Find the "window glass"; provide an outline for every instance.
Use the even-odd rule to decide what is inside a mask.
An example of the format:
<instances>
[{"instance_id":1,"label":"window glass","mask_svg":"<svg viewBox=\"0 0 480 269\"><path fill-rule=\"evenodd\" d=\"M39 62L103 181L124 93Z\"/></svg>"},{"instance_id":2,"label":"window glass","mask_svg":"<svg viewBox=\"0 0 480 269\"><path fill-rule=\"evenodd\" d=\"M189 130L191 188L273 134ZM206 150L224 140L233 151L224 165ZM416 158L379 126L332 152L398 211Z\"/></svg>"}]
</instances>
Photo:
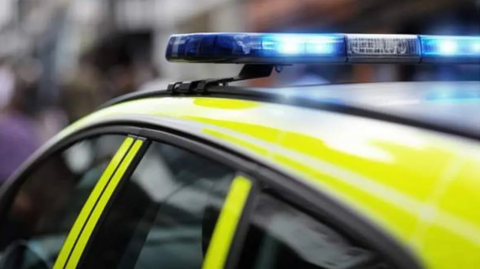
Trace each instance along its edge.
<instances>
[{"instance_id":1,"label":"window glass","mask_svg":"<svg viewBox=\"0 0 480 269\"><path fill-rule=\"evenodd\" d=\"M44 264L51 268L70 229L73 225L80 211L97 181L123 141L126 136L116 135L105 135L84 140L74 144L66 149L52 155L28 174L26 179L13 200L5 219L1 221L0 234L0 267L2 262L16 260L14 265L8 265L14 269L29 268L34 268L35 263ZM22 253L23 257L13 259L5 254ZM35 253L28 257L24 253Z\"/></svg>"},{"instance_id":2,"label":"window glass","mask_svg":"<svg viewBox=\"0 0 480 269\"><path fill-rule=\"evenodd\" d=\"M384 263L371 251L354 244L334 230L308 215L285 203L270 196L262 195L258 199L241 256L237 265L236 269L289 269L293 268L310 269L389 269L395 268Z\"/></svg>"},{"instance_id":3,"label":"window glass","mask_svg":"<svg viewBox=\"0 0 480 269\"><path fill-rule=\"evenodd\" d=\"M110 207L90 244L87 248L87 252L80 264L80 268L158 269L201 269L215 224L234 175L234 171L216 162L185 150L164 144L152 143L130 179L125 180L116 194Z\"/></svg>"}]
</instances>

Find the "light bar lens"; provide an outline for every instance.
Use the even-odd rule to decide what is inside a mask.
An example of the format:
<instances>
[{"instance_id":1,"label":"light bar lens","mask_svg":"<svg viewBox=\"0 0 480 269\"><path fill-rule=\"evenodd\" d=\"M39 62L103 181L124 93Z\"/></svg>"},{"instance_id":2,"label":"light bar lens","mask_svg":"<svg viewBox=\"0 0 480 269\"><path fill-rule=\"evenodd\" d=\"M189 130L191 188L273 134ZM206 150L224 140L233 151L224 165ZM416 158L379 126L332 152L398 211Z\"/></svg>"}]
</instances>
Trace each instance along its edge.
<instances>
[{"instance_id":1,"label":"light bar lens","mask_svg":"<svg viewBox=\"0 0 480 269\"><path fill-rule=\"evenodd\" d=\"M206 62L256 63L274 63L279 64L286 63L334 61L345 61L344 56L345 47L343 35L273 34L253 34L233 33L231 34L207 34L175 35L171 37L167 49L167 59L171 61Z\"/></svg>"},{"instance_id":2,"label":"light bar lens","mask_svg":"<svg viewBox=\"0 0 480 269\"><path fill-rule=\"evenodd\" d=\"M302 63L372 63L391 63L402 62L415 64L433 62L480 63L480 37L436 36L352 34L269 34L247 33L202 33L196 34L174 35L170 37L167 49L166 56L169 61L207 63L278 64L276 65Z\"/></svg>"},{"instance_id":3,"label":"light bar lens","mask_svg":"<svg viewBox=\"0 0 480 269\"><path fill-rule=\"evenodd\" d=\"M445 61L451 59L462 59L466 60L470 59L473 61L480 61L480 37L469 37L447 36L420 36L421 42L422 50L425 60L440 61Z\"/></svg>"},{"instance_id":4,"label":"light bar lens","mask_svg":"<svg viewBox=\"0 0 480 269\"><path fill-rule=\"evenodd\" d=\"M344 40L343 36L315 35L278 35L269 35L261 36L263 54L266 56L278 56L280 57L289 55L292 56L301 56L305 57L312 56L324 56L328 57L337 56L342 56L344 48Z\"/></svg>"}]
</instances>

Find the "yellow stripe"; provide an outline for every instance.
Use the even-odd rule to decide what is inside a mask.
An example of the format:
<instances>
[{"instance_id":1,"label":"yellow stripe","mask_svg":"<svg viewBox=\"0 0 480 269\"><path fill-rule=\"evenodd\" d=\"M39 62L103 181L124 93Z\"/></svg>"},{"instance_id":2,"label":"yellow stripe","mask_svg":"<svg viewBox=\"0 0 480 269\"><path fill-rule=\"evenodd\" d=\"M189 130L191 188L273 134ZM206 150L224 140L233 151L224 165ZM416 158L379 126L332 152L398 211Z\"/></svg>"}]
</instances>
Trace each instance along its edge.
<instances>
[{"instance_id":1,"label":"yellow stripe","mask_svg":"<svg viewBox=\"0 0 480 269\"><path fill-rule=\"evenodd\" d=\"M134 139L130 137L127 137L120 147L103 173L84 205L70 231L64 243L54 266L54 269L63 269L68 259L68 257L73 247L87 220L89 215L114 172L133 143Z\"/></svg>"},{"instance_id":2,"label":"yellow stripe","mask_svg":"<svg viewBox=\"0 0 480 269\"><path fill-rule=\"evenodd\" d=\"M120 165L117 171L113 176L99 200L92 213L83 231L80 236L69 260L66 268L71 269L75 269L80 259L94 229L107 204L116 188L122 177L125 173L130 164L143 144L143 140L136 140L130 151L128 153L124 160Z\"/></svg>"},{"instance_id":3,"label":"yellow stripe","mask_svg":"<svg viewBox=\"0 0 480 269\"><path fill-rule=\"evenodd\" d=\"M230 246L232 241L240 218L249 194L253 184L247 179L241 176L237 176L233 182L215 228L212 238L202 269L219 269L223 268L229 252Z\"/></svg>"}]
</instances>

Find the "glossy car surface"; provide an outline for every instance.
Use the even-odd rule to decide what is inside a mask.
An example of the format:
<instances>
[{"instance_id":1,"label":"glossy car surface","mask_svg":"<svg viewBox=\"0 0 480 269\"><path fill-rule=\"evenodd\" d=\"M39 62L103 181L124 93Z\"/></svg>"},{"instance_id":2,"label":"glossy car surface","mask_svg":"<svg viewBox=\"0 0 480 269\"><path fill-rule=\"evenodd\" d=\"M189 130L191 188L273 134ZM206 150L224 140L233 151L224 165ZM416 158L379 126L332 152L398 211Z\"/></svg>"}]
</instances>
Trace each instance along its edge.
<instances>
[{"instance_id":1,"label":"glossy car surface","mask_svg":"<svg viewBox=\"0 0 480 269\"><path fill-rule=\"evenodd\" d=\"M55 262L55 268L86 268L82 262L96 236L100 234L104 211L108 211L117 190L140 162L152 140L177 145L227 164L237 171L214 231L202 268L235 268L248 224L251 200L266 189L272 189L285 199L344 235L361 242L394 268L476 269L480 264L480 215L476 209L480 204L480 118L472 115L480 115L480 82L432 82L428 83L385 83L265 89L250 89L230 87L214 87L204 94L173 94L167 91L140 92L114 101L69 127L54 138L24 166L3 190L1 214L5 214L27 171L45 156L69 143L73 138L109 132L129 135L105 169L71 229ZM156 229L156 236L162 238L175 231ZM148 256L154 264L156 250ZM182 230L185 236L192 230Z\"/></svg>"}]
</instances>

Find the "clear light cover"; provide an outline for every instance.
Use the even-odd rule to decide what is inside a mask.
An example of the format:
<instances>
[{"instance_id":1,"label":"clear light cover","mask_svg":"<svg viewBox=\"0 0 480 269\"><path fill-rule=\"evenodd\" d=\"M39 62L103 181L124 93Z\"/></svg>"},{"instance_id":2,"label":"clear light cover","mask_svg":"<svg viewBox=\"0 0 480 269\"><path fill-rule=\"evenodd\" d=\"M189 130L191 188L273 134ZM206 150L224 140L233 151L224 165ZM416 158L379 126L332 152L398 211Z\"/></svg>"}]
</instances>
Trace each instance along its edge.
<instances>
[{"instance_id":1,"label":"clear light cover","mask_svg":"<svg viewBox=\"0 0 480 269\"><path fill-rule=\"evenodd\" d=\"M285 65L299 63L391 63L402 62L414 64L436 62L480 63L480 37L438 36L363 34L271 34L249 33L198 33L194 34L183 34L171 36L166 51L166 57L169 61L201 63L228 63Z\"/></svg>"}]
</instances>

